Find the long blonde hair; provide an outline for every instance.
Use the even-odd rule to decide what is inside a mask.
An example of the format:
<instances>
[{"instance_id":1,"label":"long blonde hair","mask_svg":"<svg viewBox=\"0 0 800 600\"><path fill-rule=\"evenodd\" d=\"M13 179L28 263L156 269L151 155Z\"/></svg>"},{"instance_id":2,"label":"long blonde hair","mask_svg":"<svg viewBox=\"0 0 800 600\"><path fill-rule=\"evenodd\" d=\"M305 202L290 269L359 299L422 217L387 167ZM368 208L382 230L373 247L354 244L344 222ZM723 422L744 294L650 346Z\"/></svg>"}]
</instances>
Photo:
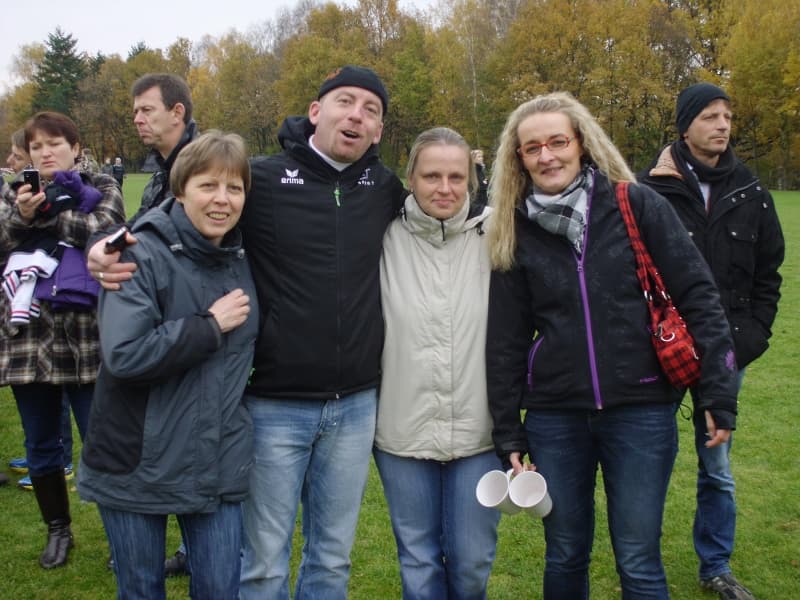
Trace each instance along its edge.
<instances>
[{"instance_id":1,"label":"long blonde hair","mask_svg":"<svg viewBox=\"0 0 800 600\"><path fill-rule=\"evenodd\" d=\"M583 158L593 163L613 182L626 181L635 182L635 177L618 150L587 108L567 92L556 92L539 96L520 105L509 116L502 133L489 185L490 205L494 207L494 225L489 232L489 242L493 269L507 270L513 265L516 242L514 215L515 208L524 202L524 195L531 181L530 176L516 153L520 144L517 131L521 122L533 114L558 112L564 114L570 119L571 125L582 144Z\"/></svg>"}]
</instances>

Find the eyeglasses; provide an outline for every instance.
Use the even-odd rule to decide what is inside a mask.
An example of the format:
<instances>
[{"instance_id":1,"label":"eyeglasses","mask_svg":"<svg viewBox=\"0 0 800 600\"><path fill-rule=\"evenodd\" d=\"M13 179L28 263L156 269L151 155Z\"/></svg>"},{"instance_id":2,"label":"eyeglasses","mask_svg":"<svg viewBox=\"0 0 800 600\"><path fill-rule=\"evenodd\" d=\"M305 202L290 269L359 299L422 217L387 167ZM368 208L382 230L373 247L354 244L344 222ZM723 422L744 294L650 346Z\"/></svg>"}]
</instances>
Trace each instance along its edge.
<instances>
[{"instance_id":1,"label":"eyeglasses","mask_svg":"<svg viewBox=\"0 0 800 600\"><path fill-rule=\"evenodd\" d=\"M546 147L551 152L559 152L566 149L572 141L576 139L576 137L556 136L544 143L530 143L518 148L517 151L522 157L535 157L541 154L542 148Z\"/></svg>"}]
</instances>

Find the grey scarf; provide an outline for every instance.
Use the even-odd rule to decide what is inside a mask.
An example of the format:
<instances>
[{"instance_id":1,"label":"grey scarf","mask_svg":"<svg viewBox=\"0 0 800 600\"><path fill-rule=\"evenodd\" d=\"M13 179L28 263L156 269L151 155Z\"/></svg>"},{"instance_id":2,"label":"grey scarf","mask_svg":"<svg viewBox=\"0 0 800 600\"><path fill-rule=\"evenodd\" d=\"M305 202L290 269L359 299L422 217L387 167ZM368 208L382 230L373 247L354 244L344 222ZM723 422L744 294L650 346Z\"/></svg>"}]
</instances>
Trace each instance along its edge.
<instances>
[{"instance_id":1,"label":"grey scarf","mask_svg":"<svg viewBox=\"0 0 800 600\"><path fill-rule=\"evenodd\" d=\"M582 170L574 181L561 193L557 195L546 194L532 184L532 189L525 202L529 219L535 222L544 229L554 234L566 237L580 255L582 251L586 224L587 199L594 180L594 171L588 164Z\"/></svg>"}]
</instances>

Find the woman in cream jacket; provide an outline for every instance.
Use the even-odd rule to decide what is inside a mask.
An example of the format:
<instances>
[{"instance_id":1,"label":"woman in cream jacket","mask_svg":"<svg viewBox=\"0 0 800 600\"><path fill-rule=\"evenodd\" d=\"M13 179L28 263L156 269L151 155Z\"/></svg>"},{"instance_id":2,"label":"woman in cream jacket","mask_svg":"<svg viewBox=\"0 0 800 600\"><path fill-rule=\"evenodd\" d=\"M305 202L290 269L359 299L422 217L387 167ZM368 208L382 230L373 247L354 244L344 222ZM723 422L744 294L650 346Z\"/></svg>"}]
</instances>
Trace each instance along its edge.
<instances>
[{"instance_id":1,"label":"woman in cream jacket","mask_svg":"<svg viewBox=\"0 0 800 600\"><path fill-rule=\"evenodd\" d=\"M493 450L485 377L485 342L490 265L484 232L491 208L471 205L467 198L476 180L468 143L458 134L448 128L434 128L419 135L411 151L406 175L411 191L400 214L385 234L381 271L382 300L386 329L382 360L383 369L375 444L375 459L382 479L397 543L404 599L483 599L495 552L498 511L480 506L474 493L477 482L484 473L501 465Z\"/></svg>"}]
</instances>

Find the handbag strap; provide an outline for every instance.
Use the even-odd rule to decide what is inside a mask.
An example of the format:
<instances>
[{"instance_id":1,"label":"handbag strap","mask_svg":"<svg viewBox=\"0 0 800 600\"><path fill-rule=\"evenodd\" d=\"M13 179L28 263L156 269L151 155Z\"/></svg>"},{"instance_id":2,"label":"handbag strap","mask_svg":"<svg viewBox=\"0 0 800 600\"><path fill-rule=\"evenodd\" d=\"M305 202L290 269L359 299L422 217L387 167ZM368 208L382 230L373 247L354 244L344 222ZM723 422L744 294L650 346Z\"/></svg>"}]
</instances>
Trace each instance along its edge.
<instances>
[{"instance_id":1,"label":"handbag strap","mask_svg":"<svg viewBox=\"0 0 800 600\"><path fill-rule=\"evenodd\" d=\"M655 295L668 302L669 296L659 273L641 237L639 229L632 212L628 195L628 182L618 182L616 188L616 196L629 236L637 264L636 271L647 301L652 303Z\"/></svg>"}]
</instances>

